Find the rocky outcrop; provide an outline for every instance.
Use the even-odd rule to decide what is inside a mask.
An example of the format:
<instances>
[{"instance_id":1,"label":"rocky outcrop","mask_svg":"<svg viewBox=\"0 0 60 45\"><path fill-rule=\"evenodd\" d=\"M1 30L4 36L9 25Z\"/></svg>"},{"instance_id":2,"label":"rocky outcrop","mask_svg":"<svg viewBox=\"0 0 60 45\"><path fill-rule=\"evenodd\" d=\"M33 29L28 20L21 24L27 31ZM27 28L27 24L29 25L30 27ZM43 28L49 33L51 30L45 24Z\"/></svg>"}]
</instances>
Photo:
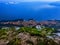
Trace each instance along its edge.
<instances>
[{"instance_id":1,"label":"rocky outcrop","mask_svg":"<svg viewBox=\"0 0 60 45\"><path fill-rule=\"evenodd\" d=\"M36 36L32 36L28 33L20 33L17 35L18 36L16 37L21 39L21 44L23 45L27 45L31 44L32 45L36 45L37 43L37 37Z\"/></svg>"}]
</instances>

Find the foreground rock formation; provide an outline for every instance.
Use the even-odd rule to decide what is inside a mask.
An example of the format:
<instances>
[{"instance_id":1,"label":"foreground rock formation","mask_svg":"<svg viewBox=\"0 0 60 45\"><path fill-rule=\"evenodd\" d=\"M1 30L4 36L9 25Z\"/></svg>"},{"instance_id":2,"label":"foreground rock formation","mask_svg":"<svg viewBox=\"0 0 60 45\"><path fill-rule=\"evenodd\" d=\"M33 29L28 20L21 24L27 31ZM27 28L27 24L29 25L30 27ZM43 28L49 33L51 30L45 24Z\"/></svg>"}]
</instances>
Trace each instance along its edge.
<instances>
[{"instance_id":1,"label":"foreground rock formation","mask_svg":"<svg viewBox=\"0 0 60 45\"><path fill-rule=\"evenodd\" d=\"M0 33L0 45L60 45L60 39L59 41L60 38L53 38L55 37L49 38L52 37L49 35L52 35L53 30L50 28L43 28L42 30L38 30L35 28L23 27L18 30L15 30L15 28L11 28L7 30L4 29L3 31L1 28ZM49 36L50 36L50 37L46 37Z\"/></svg>"}]
</instances>

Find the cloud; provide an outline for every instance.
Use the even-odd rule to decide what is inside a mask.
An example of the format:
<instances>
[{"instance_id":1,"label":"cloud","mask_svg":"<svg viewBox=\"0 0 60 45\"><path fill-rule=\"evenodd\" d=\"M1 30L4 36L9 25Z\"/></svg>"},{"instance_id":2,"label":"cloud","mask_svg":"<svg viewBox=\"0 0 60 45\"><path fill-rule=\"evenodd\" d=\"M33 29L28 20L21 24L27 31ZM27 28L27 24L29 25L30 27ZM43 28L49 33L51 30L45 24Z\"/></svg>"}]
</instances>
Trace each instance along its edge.
<instances>
[{"instance_id":1,"label":"cloud","mask_svg":"<svg viewBox=\"0 0 60 45\"><path fill-rule=\"evenodd\" d=\"M56 6L60 7L60 2L58 1L56 2L50 3L50 5L55 6Z\"/></svg>"},{"instance_id":2,"label":"cloud","mask_svg":"<svg viewBox=\"0 0 60 45\"><path fill-rule=\"evenodd\" d=\"M15 2L9 2L9 4L15 4Z\"/></svg>"},{"instance_id":3,"label":"cloud","mask_svg":"<svg viewBox=\"0 0 60 45\"><path fill-rule=\"evenodd\" d=\"M46 8L56 8L56 6L51 5L47 4L46 5L42 5L33 7L34 10L38 10Z\"/></svg>"},{"instance_id":4,"label":"cloud","mask_svg":"<svg viewBox=\"0 0 60 45\"><path fill-rule=\"evenodd\" d=\"M18 2L7 2L4 4L18 4Z\"/></svg>"},{"instance_id":5,"label":"cloud","mask_svg":"<svg viewBox=\"0 0 60 45\"><path fill-rule=\"evenodd\" d=\"M55 8L57 6L48 5L45 5L41 6L41 8Z\"/></svg>"}]
</instances>

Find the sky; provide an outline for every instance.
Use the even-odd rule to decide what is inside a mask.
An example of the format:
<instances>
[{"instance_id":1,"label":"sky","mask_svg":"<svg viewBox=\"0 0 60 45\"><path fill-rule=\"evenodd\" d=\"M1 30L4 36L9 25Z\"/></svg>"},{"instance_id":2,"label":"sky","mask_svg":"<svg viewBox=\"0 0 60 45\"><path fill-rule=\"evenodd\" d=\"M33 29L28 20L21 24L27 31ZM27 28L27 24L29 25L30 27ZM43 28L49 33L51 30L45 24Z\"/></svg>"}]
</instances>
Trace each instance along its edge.
<instances>
[{"instance_id":1,"label":"sky","mask_svg":"<svg viewBox=\"0 0 60 45\"><path fill-rule=\"evenodd\" d=\"M4 2L12 2L10 1L17 2L31 2L38 1L49 2L60 1L60 0L0 0L1 3L1 1Z\"/></svg>"},{"instance_id":2,"label":"sky","mask_svg":"<svg viewBox=\"0 0 60 45\"><path fill-rule=\"evenodd\" d=\"M45 20L45 19L60 19L60 6L56 6L56 5L45 4L44 2L55 2L58 1L59 3L58 5L60 5L60 2L59 2L60 0L0 0L0 2L7 2L6 4L16 4L16 1L18 3L18 2L34 2L36 1L39 2L40 1L41 2L42 1L43 3L41 6L40 3L37 4L35 5L34 5L35 3L33 4L33 7L32 4L28 6L29 5L25 6L26 4L24 3L25 5L24 5L25 7L24 7L20 5L19 6L14 6L14 5L13 6L11 5L11 6L8 6L8 5L5 6L6 8L4 8L4 6L2 6L1 10L0 10L0 14L1 14L2 11L2 15L0 15L0 20L3 20L3 19L10 19L11 18L11 19L15 19L15 18L26 18L27 19L28 17L29 16L30 19L32 17L32 18L38 19L38 20L41 19L41 20ZM17 15L17 13L19 14ZM37 16L38 13L38 16ZM3 10L1 11L1 10ZM15 13L15 12L17 12ZM29 12L27 13L27 12ZM49 12L47 13L47 12ZM54 15L52 16L52 15ZM58 15L56 16L56 15ZM28 4L28 3L27 3ZM1 5L0 5L1 6ZM12 6L12 7L11 6ZM30 7L31 6L31 7ZM26 8L26 9L25 8ZM21 12L21 13L20 13ZM22 16L21 15L22 15ZM45 18L44 18L45 17Z\"/></svg>"}]
</instances>

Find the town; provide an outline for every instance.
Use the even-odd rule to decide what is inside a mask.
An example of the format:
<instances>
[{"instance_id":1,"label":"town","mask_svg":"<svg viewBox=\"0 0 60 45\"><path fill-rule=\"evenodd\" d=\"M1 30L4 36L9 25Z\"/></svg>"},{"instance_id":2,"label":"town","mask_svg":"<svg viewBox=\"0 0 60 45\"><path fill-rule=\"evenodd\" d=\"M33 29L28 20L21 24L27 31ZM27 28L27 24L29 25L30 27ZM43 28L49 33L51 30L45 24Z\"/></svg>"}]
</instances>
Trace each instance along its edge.
<instances>
[{"instance_id":1,"label":"town","mask_svg":"<svg viewBox=\"0 0 60 45\"><path fill-rule=\"evenodd\" d=\"M16 20L12 20L4 21L0 21L0 26L4 26L2 25L9 26L7 25L11 26L9 25L14 26L18 26L22 27L25 26L23 27L29 26L33 26L31 27L39 25L44 26L51 26L49 27L54 26L52 27L57 26L59 26L60 25L60 21L58 20L52 20L40 21L36 21L32 19L27 20L29 21L23 19L20 19Z\"/></svg>"},{"instance_id":2,"label":"town","mask_svg":"<svg viewBox=\"0 0 60 45\"><path fill-rule=\"evenodd\" d=\"M16 20L10 20L4 21L0 21L0 28L3 27L12 27L10 26L19 27L32 27L41 28L41 26L45 27L54 28L57 30L60 30L60 20L52 20L40 21L36 21L33 19L26 20L22 19L18 19Z\"/></svg>"}]
</instances>

